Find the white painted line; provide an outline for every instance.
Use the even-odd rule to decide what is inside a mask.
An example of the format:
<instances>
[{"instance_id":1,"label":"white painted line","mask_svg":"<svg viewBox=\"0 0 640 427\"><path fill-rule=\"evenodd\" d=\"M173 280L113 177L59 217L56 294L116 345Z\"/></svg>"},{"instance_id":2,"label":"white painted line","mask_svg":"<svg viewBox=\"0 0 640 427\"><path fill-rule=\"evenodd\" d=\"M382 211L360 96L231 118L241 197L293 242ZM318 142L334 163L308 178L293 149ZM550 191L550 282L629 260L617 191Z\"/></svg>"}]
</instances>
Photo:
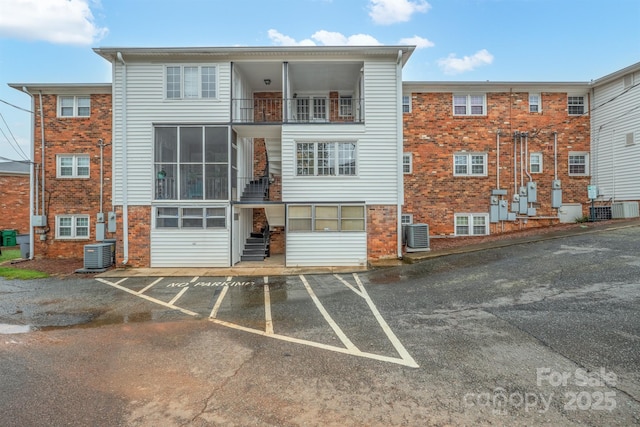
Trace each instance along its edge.
<instances>
[{"instance_id":1,"label":"white painted line","mask_svg":"<svg viewBox=\"0 0 640 427\"><path fill-rule=\"evenodd\" d=\"M334 278L335 277L342 283L349 288L355 293L361 297L363 297L362 293L353 286L346 281L337 274L334 274Z\"/></svg>"},{"instance_id":2,"label":"white painted line","mask_svg":"<svg viewBox=\"0 0 640 427\"><path fill-rule=\"evenodd\" d=\"M349 339L331 317L317 297L311 288L305 277L303 275L299 275L302 281L309 294L316 306L327 322L337 335L348 350L360 352L357 348Z\"/></svg>"},{"instance_id":3,"label":"white painted line","mask_svg":"<svg viewBox=\"0 0 640 427\"><path fill-rule=\"evenodd\" d=\"M210 314L209 318L212 319L216 318L219 308L229 288L227 285L223 286L216 302Z\"/></svg>"},{"instance_id":4,"label":"white painted line","mask_svg":"<svg viewBox=\"0 0 640 427\"><path fill-rule=\"evenodd\" d=\"M419 366L407 351L385 321L371 299L363 285L357 273L353 273L356 282L362 293L364 299L365 299L376 319L400 356L405 361L407 366L415 367L419 367Z\"/></svg>"},{"instance_id":5,"label":"white painted line","mask_svg":"<svg viewBox=\"0 0 640 427\"><path fill-rule=\"evenodd\" d=\"M267 335L271 335L274 333L273 326L271 311L270 295L269 286L270 285L266 284L264 286L265 310L265 332Z\"/></svg>"},{"instance_id":6,"label":"white painted line","mask_svg":"<svg viewBox=\"0 0 640 427\"><path fill-rule=\"evenodd\" d=\"M161 277L159 278L141 290L137 292L139 293L137 294L141 294L143 293L162 280L163 280L163 277Z\"/></svg>"},{"instance_id":7,"label":"white painted line","mask_svg":"<svg viewBox=\"0 0 640 427\"><path fill-rule=\"evenodd\" d=\"M217 324L234 329L270 338L274 338L283 341L300 344L344 354L363 357L371 359L400 365L415 368L419 367L415 362L412 364L407 363L407 361L403 359L363 352L358 350L354 351L340 347L333 346L306 340L275 334L268 335L263 331L246 327L217 319L210 319L209 320Z\"/></svg>"},{"instance_id":8,"label":"white painted line","mask_svg":"<svg viewBox=\"0 0 640 427\"><path fill-rule=\"evenodd\" d=\"M228 276L226 280L227 282L231 282L233 277L232 276Z\"/></svg>"},{"instance_id":9,"label":"white painted line","mask_svg":"<svg viewBox=\"0 0 640 427\"><path fill-rule=\"evenodd\" d=\"M96 280L126 292L160 305L166 307L177 310L183 313L191 316L198 317L199 315L198 313L178 307L157 299L148 296L144 294L140 294L137 292L120 285L118 283L122 282L122 279L120 282L114 283L108 281L100 278L96 278Z\"/></svg>"},{"instance_id":10,"label":"white painted line","mask_svg":"<svg viewBox=\"0 0 640 427\"><path fill-rule=\"evenodd\" d=\"M181 290L169 303L170 305L174 305L177 300L189 289L189 287L185 287L181 289Z\"/></svg>"},{"instance_id":11,"label":"white painted line","mask_svg":"<svg viewBox=\"0 0 640 427\"><path fill-rule=\"evenodd\" d=\"M192 283L199 279L199 276L195 276L191 281L191 283Z\"/></svg>"}]
</instances>

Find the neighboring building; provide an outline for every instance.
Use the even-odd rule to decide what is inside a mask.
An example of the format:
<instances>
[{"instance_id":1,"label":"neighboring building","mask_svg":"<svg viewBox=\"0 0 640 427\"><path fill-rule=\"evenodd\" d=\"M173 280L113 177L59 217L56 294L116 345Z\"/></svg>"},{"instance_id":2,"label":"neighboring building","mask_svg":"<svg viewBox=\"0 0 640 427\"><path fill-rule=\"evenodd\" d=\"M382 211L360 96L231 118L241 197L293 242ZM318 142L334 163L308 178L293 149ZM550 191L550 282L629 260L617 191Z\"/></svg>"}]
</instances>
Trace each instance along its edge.
<instances>
[{"instance_id":1,"label":"neighboring building","mask_svg":"<svg viewBox=\"0 0 640 427\"><path fill-rule=\"evenodd\" d=\"M120 264L151 267L186 266L227 267L245 259L264 259L266 244L274 255L283 251L286 266L362 265L385 258L399 258L402 252L399 228L402 195L402 116L400 111L402 68L414 49L407 46L375 46L371 47L96 48L95 51L113 64L113 203L119 228L117 250Z\"/></svg>"},{"instance_id":2,"label":"neighboring building","mask_svg":"<svg viewBox=\"0 0 640 427\"><path fill-rule=\"evenodd\" d=\"M29 232L29 200L30 166L29 162L0 162L0 231L5 230L15 230L21 234Z\"/></svg>"},{"instance_id":3,"label":"neighboring building","mask_svg":"<svg viewBox=\"0 0 640 427\"><path fill-rule=\"evenodd\" d=\"M593 82L402 82L402 68L414 49L409 46L349 47L99 48L94 51L113 64L113 84L10 85L33 96L35 168L32 220L36 257L82 257L85 244L115 238L117 265L163 267L227 267L242 261L274 257L287 266L362 266L403 256L403 224L428 224L430 236L477 236L574 221L589 213L588 185L597 184L600 190L598 202L640 200L640 189L633 175L640 158L639 132L640 63Z\"/></svg>"},{"instance_id":4,"label":"neighboring building","mask_svg":"<svg viewBox=\"0 0 640 427\"><path fill-rule=\"evenodd\" d=\"M404 118L404 169L405 205L403 209L403 223L427 223L433 236L444 235L466 236L494 234L523 228L544 226L564 220L571 222L583 215L581 203L585 203L589 178L589 83L483 82L407 82L403 84ZM563 210L568 212L563 219Z\"/></svg>"},{"instance_id":5,"label":"neighboring building","mask_svg":"<svg viewBox=\"0 0 640 427\"><path fill-rule=\"evenodd\" d=\"M606 203L631 201L640 202L640 179L637 174L640 167L640 62L597 80L592 83L592 93L593 103L591 135L592 145L593 184L597 185L599 200Z\"/></svg>"},{"instance_id":6,"label":"neighboring building","mask_svg":"<svg viewBox=\"0 0 640 427\"><path fill-rule=\"evenodd\" d=\"M24 91L32 97L31 109L34 113L34 163L39 167L35 170L33 198L34 207L33 218L34 232L32 248L34 256L53 258L82 258L85 245L110 236L96 236L99 213L111 208L111 129L112 125L111 106L111 84L10 84L13 88ZM29 202L24 216L29 217ZM44 153L44 171L40 167ZM101 190L101 168L103 173ZM28 221L24 232L28 232Z\"/></svg>"}]
</instances>

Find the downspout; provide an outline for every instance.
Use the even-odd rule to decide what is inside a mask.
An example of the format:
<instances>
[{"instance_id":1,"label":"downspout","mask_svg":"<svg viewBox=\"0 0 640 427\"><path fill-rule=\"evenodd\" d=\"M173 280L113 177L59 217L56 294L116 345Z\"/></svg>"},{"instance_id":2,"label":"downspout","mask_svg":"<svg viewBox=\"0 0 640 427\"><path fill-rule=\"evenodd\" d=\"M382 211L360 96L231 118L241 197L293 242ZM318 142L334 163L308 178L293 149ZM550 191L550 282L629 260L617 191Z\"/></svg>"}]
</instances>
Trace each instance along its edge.
<instances>
[{"instance_id":1,"label":"downspout","mask_svg":"<svg viewBox=\"0 0 640 427\"><path fill-rule=\"evenodd\" d=\"M397 190L397 256L399 260L403 257L402 245L402 207L404 200L404 177L402 165L403 163L403 149L404 145L403 138L403 123L402 100L402 63L403 51L399 48L396 66L396 105L397 127L397 136L398 140L397 147L397 163L398 167Z\"/></svg>"},{"instance_id":2,"label":"downspout","mask_svg":"<svg viewBox=\"0 0 640 427\"><path fill-rule=\"evenodd\" d=\"M525 157L524 161L525 167L524 171L526 174L529 180L529 182L532 182L532 178L528 170L529 164L528 142L528 132L524 132L525 140Z\"/></svg>"},{"instance_id":3,"label":"downspout","mask_svg":"<svg viewBox=\"0 0 640 427\"><path fill-rule=\"evenodd\" d=\"M519 194L518 192L518 188L517 184L518 180L517 157L517 142L518 134L514 132L513 136L514 144L514 151L513 149L514 157L514 195Z\"/></svg>"},{"instance_id":4,"label":"downspout","mask_svg":"<svg viewBox=\"0 0 640 427\"><path fill-rule=\"evenodd\" d=\"M123 259L122 264L125 265L129 262L129 247L128 224L128 192L127 183L128 179L127 148L127 113L126 109L127 79L127 65L122 56L121 52L117 52L117 60L122 63L123 67L122 76L122 105L121 109L122 121L122 189L123 243ZM115 157L115 149L113 154Z\"/></svg>"},{"instance_id":5,"label":"downspout","mask_svg":"<svg viewBox=\"0 0 640 427\"><path fill-rule=\"evenodd\" d=\"M34 257L34 227L33 223L34 205L37 204L37 186L35 178L36 171L33 159L30 163L30 194L29 201L30 205L29 209L30 217L30 222L29 237L30 243L29 258L31 261ZM32 108L30 136L30 157L33 158L35 149L35 131L34 133L35 125L35 100L32 94L23 85L22 90L31 97ZM35 206L35 211L36 215L39 207ZM42 109L41 104L40 107Z\"/></svg>"},{"instance_id":6,"label":"downspout","mask_svg":"<svg viewBox=\"0 0 640 427\"><path fill-rule=\"evenodd\" d=\"M496 133L496 150L497 154L496 163L496 188L500 190L500 129L498 129Z\"/></svg>"},{"instance_id":7,"label":"downspout","mask_svg":"<svg viewBox=\"0 0 640 427\"><path fill-rule=\"evenodd\" d=\"M558 180L558 161L557 144L558 140L557 139L557 131L554 131L554 180Z\"/></svg>"},{"instance_id":8,"label":"downspout","mask_svg":"<svg viewBox=\"0 0 640 427\"><path fill-rule=\"evenodd\" d=\"M43 107L42 98L42 91L39 91L40 112L41 122L41 213L44 217L45 213L45 148L44 125Z\"/></svg>"},{"instance_id":9,"label":"downspout","mask_svg":"<svg viewBox=\"0 0 640 427\"><path fill-rule=\"evenodd\" d=\"M524 162L523 137L523 133L519 133L520 141L520 186L523 187L524 185Z\"/></svg>"}]
</instances>

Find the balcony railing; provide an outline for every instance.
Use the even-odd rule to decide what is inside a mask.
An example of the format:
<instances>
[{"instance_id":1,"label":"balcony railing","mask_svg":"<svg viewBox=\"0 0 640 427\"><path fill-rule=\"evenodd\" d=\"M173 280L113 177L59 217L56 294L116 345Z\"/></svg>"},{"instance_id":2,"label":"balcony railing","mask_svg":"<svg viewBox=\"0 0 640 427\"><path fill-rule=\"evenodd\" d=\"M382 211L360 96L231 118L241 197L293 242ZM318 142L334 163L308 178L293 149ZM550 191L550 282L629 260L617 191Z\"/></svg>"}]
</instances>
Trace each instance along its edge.
<instances>
[{"instance_id":1,"label":"balcony railing","mask_svg":"<svg viewBox=\"0 0 640 427\"><path fill-rule=\"evenodd\" d=\"M253 98L249 99L232 99L232 122L237 123L364 123L364 115L363 110L364 100L353 98Z\"/></svg>"}]
</instances>

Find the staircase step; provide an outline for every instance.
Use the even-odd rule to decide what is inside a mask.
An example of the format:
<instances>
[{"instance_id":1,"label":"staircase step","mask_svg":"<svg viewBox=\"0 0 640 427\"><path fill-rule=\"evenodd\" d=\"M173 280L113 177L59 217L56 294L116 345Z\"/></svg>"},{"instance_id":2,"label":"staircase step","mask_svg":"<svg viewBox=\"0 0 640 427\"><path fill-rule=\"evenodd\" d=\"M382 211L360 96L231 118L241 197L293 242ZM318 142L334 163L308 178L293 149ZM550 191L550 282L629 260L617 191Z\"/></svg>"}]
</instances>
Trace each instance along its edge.
<instances>
[{"instance_id":1,"label":"staircase step","mask_svg":"<svg viewBox=\"0 0 640 427\"><path fill-rule=\"evenodd\" d=\"M242 255L241 257L241 261L264 261L265 256L255 255Z\"/></svg>"}]
</instances>

